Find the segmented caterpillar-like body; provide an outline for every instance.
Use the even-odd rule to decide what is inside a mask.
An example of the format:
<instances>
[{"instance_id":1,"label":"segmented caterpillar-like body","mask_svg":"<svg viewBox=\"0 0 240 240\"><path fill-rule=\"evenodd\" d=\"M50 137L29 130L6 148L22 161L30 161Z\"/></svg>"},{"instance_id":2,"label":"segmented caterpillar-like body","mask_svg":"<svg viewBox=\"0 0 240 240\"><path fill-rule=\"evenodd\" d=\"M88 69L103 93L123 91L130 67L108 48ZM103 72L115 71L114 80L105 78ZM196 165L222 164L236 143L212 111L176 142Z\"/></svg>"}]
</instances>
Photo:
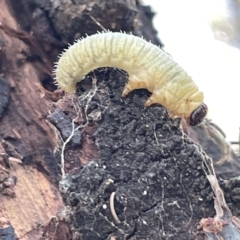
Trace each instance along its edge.
<instances>
[{"instance_id":1,"label":"segmented caterpillar-like body","mask_svg":"<svg viewBox=\"0 0 240 240\"><path fill-rule=\"evenodd\" d=\"M154 103L158 103L166 107L172 116L178 116L186 119L190 119L190 125L195 125L202 121L206 113L207 109L203 101L203 93L199 91L197 87L189 75L163 51L158 47L136 36L120 33L106 32L108 33L98 33L77 41L62 54L55 68L56 80L59 86L66 92L74 92L76 83L91 71L100 67L113 67L125 70L129 76L129 80L123 91L122 96L126 95L131 91L135 89L145 88L152 92L151 97L146 101L145 107ZM191 120L192 113L194 113L194 119Z\"/></svg>"}]
</instances>

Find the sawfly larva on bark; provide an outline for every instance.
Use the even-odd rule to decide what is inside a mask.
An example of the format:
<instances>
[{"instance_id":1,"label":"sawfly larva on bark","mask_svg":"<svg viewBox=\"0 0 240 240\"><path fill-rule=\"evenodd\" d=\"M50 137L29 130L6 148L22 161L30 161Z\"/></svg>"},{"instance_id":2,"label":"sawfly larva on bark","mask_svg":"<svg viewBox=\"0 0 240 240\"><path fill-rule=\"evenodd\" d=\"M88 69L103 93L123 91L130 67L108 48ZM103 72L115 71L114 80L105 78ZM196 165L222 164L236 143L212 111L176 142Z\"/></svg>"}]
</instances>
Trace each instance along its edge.
<instances>
[{"instance_id":1,"label":"sawfly larva on bark","mask_svg":"<svg viewBox=\"0 0 240 240\"><path fill-rule=\"evenodd\" d=\"M145 106L157 103L165 107L173 117L182 117L186 119L189 125L197 125L203 120L207 112L207 107L203 102L203 93L199 91L197 86L188 74L163 51L158 47L146 41L139 37L122 33L107 32L95 34L79 40L63 52L56 66L55 71L56 80L59 86L66 92L74 92L77 82L81 81L87 74L95 69L102 67L112 67L121 69L127 72L129 76L128 82L123 89L122 96L126 96L130 92L135 89L146 88L152 93L151 97L146 101Z\"/></svg>"}]
</instances>

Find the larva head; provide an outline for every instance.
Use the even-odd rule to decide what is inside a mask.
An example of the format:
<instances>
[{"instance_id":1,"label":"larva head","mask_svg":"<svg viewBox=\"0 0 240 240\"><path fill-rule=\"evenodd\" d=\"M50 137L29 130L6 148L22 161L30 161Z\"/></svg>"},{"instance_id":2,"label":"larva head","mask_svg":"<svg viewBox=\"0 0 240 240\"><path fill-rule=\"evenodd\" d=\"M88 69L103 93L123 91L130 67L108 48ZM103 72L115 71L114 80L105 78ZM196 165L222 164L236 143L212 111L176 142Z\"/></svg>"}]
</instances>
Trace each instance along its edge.
<instances>
[{"instance_id":1,"label":"larva head","mask_svg":"<svg viewBox=\"0 0 240 240\"><path fill-rule=\"evenodd\" d=\"M203 103L199 106L193 111L188 119L188 124L191 126L196 126L201 123L204 119L207 113L208 109L206 104Z\"/></svg>"}]
</instances>

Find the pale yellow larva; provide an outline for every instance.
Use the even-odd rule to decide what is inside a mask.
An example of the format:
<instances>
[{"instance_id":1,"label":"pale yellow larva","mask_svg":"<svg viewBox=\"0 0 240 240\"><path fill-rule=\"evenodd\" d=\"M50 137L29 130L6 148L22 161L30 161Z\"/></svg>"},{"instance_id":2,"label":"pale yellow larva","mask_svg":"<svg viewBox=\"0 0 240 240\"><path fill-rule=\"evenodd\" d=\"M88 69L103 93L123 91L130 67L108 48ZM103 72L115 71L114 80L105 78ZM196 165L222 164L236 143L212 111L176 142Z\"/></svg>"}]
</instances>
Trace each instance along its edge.
<instances>
[{"instance_id":1,"label":"pale yellow larva","mask_svg":"<svg viewBox=\"0 0 240 240\"><path fill-rule=\"evenodd\" d=\"M168 109L172 116L181 117L185 118L190 125L196 125L202 121L206 114L207 108L203 101L203 93L199 91L197 87L189 75L163 51L158 47L136 36L120 33L107 32L95 34L79 40L67 49L61 56L56 66L55 70L56 80L59 86L66 92L75 92L76 83L91 71L100 67L113 67L125 70L129 76L129 80L123 91L122 96L126 95L131 91L135 89L145 88L153 93L144 106L148 106L154 103L159 103Z\"/></svg>"}]
</instances>

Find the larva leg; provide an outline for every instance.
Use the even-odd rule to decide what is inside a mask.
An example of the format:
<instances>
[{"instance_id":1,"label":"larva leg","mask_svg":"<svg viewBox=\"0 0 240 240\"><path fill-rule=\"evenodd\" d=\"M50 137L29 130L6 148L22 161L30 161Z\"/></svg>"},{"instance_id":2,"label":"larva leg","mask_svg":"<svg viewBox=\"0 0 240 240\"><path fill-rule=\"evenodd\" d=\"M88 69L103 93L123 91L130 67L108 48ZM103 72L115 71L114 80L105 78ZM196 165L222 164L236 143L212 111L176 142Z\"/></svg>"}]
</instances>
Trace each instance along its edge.
<instances>
[{"instance_id":1,"label":"larva leg","mask_svg":"<svg viewBox=\"0 0 240 240\"><path fill-rule=\"evenodd\" d=\"M126 96L127 94L135 89L137 89L146 88L146 84L143 82L136 81L132 81L130 78L128 82L125 86L122 93L122 97Z\"/></svg>"},{"instance_id":2,"label":"larva leg","mask_svg":"<svg viewBox=\"0 0 240 240\"><path fill-rule=\"evenodd\" d=\"M181 118L180 126L185 134L188 135L189 135L188 127L187 122L185 118Z\"/></svg>"},{"instance_id":3,"label":"larva leg","mask_svg":"<svg viewBox=\"0 0 240 240\"><path fill-rule=\"evenodd\" d=\"M145 103L144 106L147 107L155 103L161 103L162 101L161 102L158 95L158 98L155 97L154 94L152 94Z\"/></svg>"}]
</instances>

